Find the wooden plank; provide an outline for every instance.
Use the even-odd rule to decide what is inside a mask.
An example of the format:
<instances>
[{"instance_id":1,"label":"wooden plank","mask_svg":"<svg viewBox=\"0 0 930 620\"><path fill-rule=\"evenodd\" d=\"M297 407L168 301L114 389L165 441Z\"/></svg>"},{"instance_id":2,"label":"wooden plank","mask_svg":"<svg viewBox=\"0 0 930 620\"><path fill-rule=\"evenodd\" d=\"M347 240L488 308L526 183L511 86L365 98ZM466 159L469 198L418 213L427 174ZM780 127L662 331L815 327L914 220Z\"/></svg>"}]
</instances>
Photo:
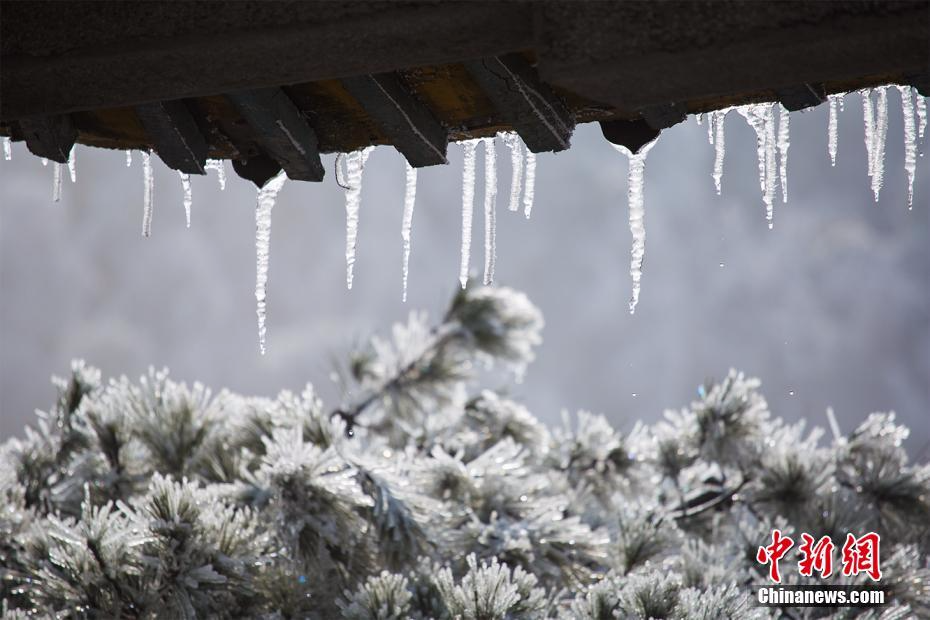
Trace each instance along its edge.
<instances>
[{"instance_id":1,"label":"wooden plank","mask_svg":"<svg viewBox=\"0 0 930 620\"><path fill-rule=\"evenodd\" d=\"M256 140L270 157L277 161L291 179L309 181L322 181L325 173L319 154L316 134L284 91L278 87L230 93L227 97L249 124L255 133Z\"/></svg>"},{"instance_id":2,"label":"wooden plank","mask_svg":"<svg viewBox=\"0 0 930 620\"><path fill-rule=\"evenodd\" d=\"M679 103L661 104L660 105L650 106L641 111L641 116L652 128L660 130L670 127L685 120L687 116L687 110L685 105Z\"/></svg>"},{"instance_id":3,"label":"wooden plank","mask_svg":"<svg viewBox=\"0 0 930 620\"><path fill-rule=\"evenodd\" d=\"M640 148L658 137L660 130L649 125L645 120L639 119L630 121L626 120L603 121L599 123L604 136L609 142L625 147L633 153L638 152Z\"/></svg>"},{"instance_id":4,"label":"wooden plank","mask_svg":"<svg viewBox=\"0 0 930 620\"><path fill-rule=\"evenodd\" d=\"M515 129L532 152L561 151L568 148L575 123L569 112L549 87L541 82L533 69L522 56L514 55L487 58L463 63L471 76L493 102L501 118Z\"/></svg>"},{"instance_id":5,"label":"wooden plank","mask_svg":"<svg viewBox=\"0 0 930 620\"><path fill-rule=\"evenodd\" d=\"M818 105L826 100L826 93L823 83L819 84L804 84L789 88L780 89L776 91L776 96L779 102L789 111L796 111Z\"/></svg>"},{"instance_id":6,"label":"wooden plank","mask_svg":"<svg viewBox=\"0 0 930 620\"><path fill-rule=\"evenodd\" d=\"M281 166L273 159L264 154L260 154L247 159L236 159L232 160L233 167L235 171L240 177L251 181L259 188L263 187L266 182L280 172Z\"/></svg>"},{"instance_id":7,"label":"wooden plank","mask_svg":"<svg viewBox=\"0 0 930 620\"><path fill-rule=\"evenodd\" d=\"M171 168L190 174L205 174L205 165L208 153L208 146L186 104L180 100L143 104L136 106L135 111L162 161Z\"/></svg>"},{"instance_id":8,"label":"wooden plank","mask_svg":"<svg viewBox=\"0 0 930 620\"><path fill-rule=\"evenodd\" d=\"M448 139L448 132L436 119L428 108L416 99L395 73L377 74L342 79L342 84L374 120L398 151L402 153L412 167L421 167L447 163L446 154Z\"/></svg>"},{"instance_id":9,"label":"wooden plank","mask_svg":"<svg viewBox=\"0 0 930 620\"><path fill-rule=\"evenodd\" d=\"M77 131L69 115L59 115L55 116L22 118L18 123L29 151L38 156L60 163L66 163L69 159L71 150L77 138Z\"/></svg>"}]
</instances>

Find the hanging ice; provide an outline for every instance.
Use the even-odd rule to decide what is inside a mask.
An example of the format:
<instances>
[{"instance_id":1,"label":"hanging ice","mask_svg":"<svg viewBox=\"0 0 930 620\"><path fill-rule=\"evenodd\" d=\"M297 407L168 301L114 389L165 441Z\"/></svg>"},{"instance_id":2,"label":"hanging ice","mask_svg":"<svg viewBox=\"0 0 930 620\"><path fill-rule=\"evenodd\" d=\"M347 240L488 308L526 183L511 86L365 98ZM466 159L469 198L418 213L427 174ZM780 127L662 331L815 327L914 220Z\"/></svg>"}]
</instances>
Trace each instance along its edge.
<instances>
[{"instance_id":1,"label":"hanging ice","mask_svg":"<svg viewBox=\"0 0 930 620\"><path fill-rule=\"evenodd\" d=\"M191 221L192 193L190 178L188 174L179 171L183 192L183 204L185 211L186 223L186 227L190 229Z\"/></svg>"},{"instance_id":2,"label":"hanging ice","mask_svg":"<svg viewBox=\"0 0 930 620\"><path fill-rule=\"evenodd\" d=\"M8 161L12 159L12 143L10 137L3 137L3 147L4 159Z\"/></svg>"},{"instance_id":3,"label":"hanging ice","mask_svg":"<svg viewBox=\"0 0 930 620\"><path fill-rule=\"evenodd\" d=\"M883 86L875 89L878 93L877 101L873 104L870 90L860 91L863 99L863 107L865 134L868 164L868 172L875 201L878 201L883 180L884 154L887 129L887 88Z\"/></svg>"},{"instance_id":4,"label":"hanging ice","mask_svg":"<svg viewBox=\"0 0 930 620\"><path fill-rule=\"evenodd\" d=\"M61 198L62 184L62 164L56 162L53 166L53 202L59 202Z\"/></svg>"},{"instance_id":5,"label":"hanging ice","mask_svg":"<svg viewBox=\"0 0 930 620\"><path fill-rule=\"evenodd\" d=\"M462 142L464 152L463 169L462 214L462 233L459 280L462 288L466 288L468 277L470 256L475 185L475 156L477 140L467 140Z\"/></svg>"},{"instance_id":6,"label":"hanging ice","mask_svg":"<svg viewBox=\"0 0 930 620\"><path fill-rule=\"evenodd\" d=\"M70 152L68 162L68 166L70 177L71 183L76 183L76 148L77 147L73 146Z\"/></svg>"},{"instance_id":7,"label":"hanging ice","mask_svg":"<svg viewBox=\"0 0 930 620\"><path fill-rule=\"evenodd\" d=\"M351 289L353 284L358 230L359 212L361 197L363 172L364 166L373 148L369 146L345 155L346 173L345 195L346 199L346 276L347 288Z\"/></svg>"},{"instance_id":8,"label":"hanging ice","mask_svg":"<svg viewBox=\"0 0 930 620\"><path fill-rule=\"evenodd\" d=\"M404 205L401 236L403 240L403 288L402 299L405 303L407 299L407 290L409 266L409 259L411 248L411 241L412 221L414 210L416 196L417 182L417 170L405 162L406 170L406 179Z\"/></svg>"},{"instance_id":9,"label":"hanging ice","mask_svg":"<svg viewBox=\"0 0 930 620\"><path fill-rule=\"evenodd\" d=\"M512 174L509 208L510 211L518 211L523 183L524 161L524 146L519 136L513 132L505 132L500 134L505 145L509 148L511 156Z\"/></svg>"},{"instance_id":10,"label":"hanging ice","mask_svg":"<svg viewBox=\"0 0 930 620\"><path fill-rule=\"evenodd\" d=\"M713 126L715 131L715 136L713 141L715 149L715 160L714 164L713 177L717 194L721 195L721 188L725 150L725 137L724 128L726 115L729 111L729 107L728 109L719 110L712 112L709 125Z\"/></svg>"},{"instance_id":11,"label":"hanging ice","mask_svg":"<svg viewBox=\"0 0 930 620\"><path fill-rule=\"evenodd\" d=\"M205 167L206 170L215 170L217 173L217 178L220 189L225 191L226 181L226 177L224 161L223 160L207 159Z\"/></svg>"},{"instance_id":12,"label":"hanging ice","mask_svg":"<svg viewBox=\"0 0 930 620\"><path fill-rule=\"evenodd\" d=\"M639 299L642 275L642 269L645 253L644 200L644 182L645 160L648 153L655 144L655 140L640 148L637 153L631 153L626 147L618 145L612 145L619 152L627 156L629 163L628 186L629 223L632 239L630 273L632 281L632 295L629 304L630 314L634 313Z\"/></svg>"},{"instance_id":13,"label":"hanging ice","mask_svg":"<svg viewBox=\"0 0 930 620\"><path fill-rule=\"evenodd\" d=\"M43 157L41 160L40 160L43 166L47 166L49 162L48 158Z\"/></svg>"},{"instance_id":14,"label":"hanging ice","mask_svg":"<svg viewBox=\"0 0 930 620\"><path fill-rule=\"evenodd\" d=\"M828 151L831 161L832 166L836 165L838 137L838 100L842 101L843 94L834 94L828 96L829 113L828 126Z\"/></svg>"},{"instance_id":15,"label":"hanging ice","mask_svg":"<svg viewBox=\"0 0 930 620\"><path fill-rule=\"evenodd\" d=\"M917 117L918 121L917 123L918 139L922 140L927 126L928 118L926 104L926 99L919 92L915 92Z\"/></svg>"},{"instance_id":16,"label":"hanging ice","mask_svg":"<svg viewBox=\"0 0 930 620\"><path fill-rule=\"evenodd\" d=\"M152 169L150 155L149 151L142 151L143 174L144 186L143 209L143 216L142 233L143 237L149 237L151 233L151 229L153 210L154 186Z\"/></svg>"},{"instance_id":17,"label":"hanging ice","mask_svg":"<svg viewBox=\"0 0 930 620\"><path fill-rule=\"evenodd\" d=\"M485 157L485 181L484 206L485 243L484 286L493 283L496 259L496 204L497 188L495 139L490 137L483 140Z\"/></svg>"},{"instance_id":18,"label":"hanging ice","mask_svg":"<svg viewBox=\"0 0 930 620\"><path fill-rule=\"evenodd\" d=\"M258 196L255 216L256 220L256 285L255 292L260 354L264 355L266 350L266 288L268 275L270 244L271 217L276 197L287 178L285 172L281 171L258 190Z\"/></svg>"},{"instance_id":19,"label":"hanging ice","mask_svg":"<svg viewBox=\"0 0 930 620\"><path fill-rule=\"evenodd\" d=\"M707 129L708 139L709 144L713 145L715 143L716 135L716 125L718 120L717 116L716 111L709 113L708 125Z\"/></svg>"},{"instance_id":20,"label":"hanging ice","mask_svg":"<svg viewBox=\"0 0 930 620\"><path fill-rule=\"evenodd\" d=\"M903 122L905 155L904 166L907 174L908 184L908 208L911 209L913 205L913 192L916 170L917 148L917 139L913 104L911 94L911 88L906 86L897 86L901 98Z\"/></svg>"},{"instance_id":21,"label":"hanging ice","mask_svg":"<svg viewBox=\"0 0 930 620\"><path fill-rule=\"evenodd\" d=\"M773 112L774 104L770 103L752 104L738 107L737 111L745 117L747 121L754 130L757 138L757 153L760 185L766 210L766 218L769 228L773 228L775 180L777 169L775 158L776 151L775 136L775 125Z\"/></svg>"},{"instance_id":22,"label":"hanging ice","mask_svg":"<svg viewBox=\"0 0 930 620\"><path fill-rule=\"evenodd\" d=\"M132 152L131 150L127 150L125 151L126 157L126 167L130 167L132 163Z\"/></svg>"},{"instance_id":23,"label":"hanging ice","mask_svg":"<svg viewBox=\"0 0 930 620\"><path fill-rule=\"evenodd\" d=\"M788 179L787 167L788 161L788 151L790 144L789 133L790 135L790 112L783 106L779 105L779 119L777 145L780 158L779 173L779 177L782 194L783 203L787 203Z\"/></svg>"},{"instance_id":24,"label":"hanging ice","mask_svg":"<svg viewBox=\"0 0 930 620\"><path fill-rule=\"evenodd\" d=\"M536 163L536 154L526 149L526 156L525 184L523 201L524 207L524 214L527 219L531 218L531 213L533 208L534 198L535 175Z\"/></svg>"}]
</instances>

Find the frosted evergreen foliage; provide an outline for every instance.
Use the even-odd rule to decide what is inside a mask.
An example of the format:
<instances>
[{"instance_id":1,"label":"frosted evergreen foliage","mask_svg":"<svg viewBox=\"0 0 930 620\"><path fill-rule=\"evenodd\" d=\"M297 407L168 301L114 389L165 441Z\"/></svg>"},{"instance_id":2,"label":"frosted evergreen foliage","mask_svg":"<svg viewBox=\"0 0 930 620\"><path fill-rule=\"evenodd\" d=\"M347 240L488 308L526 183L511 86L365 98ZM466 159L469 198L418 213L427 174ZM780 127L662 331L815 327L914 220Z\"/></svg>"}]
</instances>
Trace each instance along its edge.
<instances>
[{"instance_id":1,"label":"frosted evergreen foliage","mask_svg":"<svg viewBox=\"0 0 930 620\"><path fill-rule=\"evenodd\" d=\"M176 381L165 371L152 370L135 383L124 377L104 382L97 370L75 361L67 378L54 381L58 396L23 435L0 446L0 603L4 617L133 618L500 619L914 618L930 615L930 466L910 463L901 445L908 433L889 413L874 414L850 434L825 437L820 429L785 423L770 412L758 381L735 371L699 387L695 401L651 426L636 424L623 433L600 415L580 411L551 432L518 402L478 385L479 376L505 388L507 374L487 374L482 368L515 369L531 362L543 319L526 297L512 290L466 287L435 322L420 312L351 356L345 374L345 401L327 409L311 386L271 398L247 397ZM754 562L755 549L770 537L772 528L841 538L847 532L880 532L883 582L895 594L881 613L856 608L782 609L755 607L752 585L766 583L767 567ZM849 583L849 578L807 579L796 574L793 557L781 563L790 583Z\"/></svg>"}]
</instances>

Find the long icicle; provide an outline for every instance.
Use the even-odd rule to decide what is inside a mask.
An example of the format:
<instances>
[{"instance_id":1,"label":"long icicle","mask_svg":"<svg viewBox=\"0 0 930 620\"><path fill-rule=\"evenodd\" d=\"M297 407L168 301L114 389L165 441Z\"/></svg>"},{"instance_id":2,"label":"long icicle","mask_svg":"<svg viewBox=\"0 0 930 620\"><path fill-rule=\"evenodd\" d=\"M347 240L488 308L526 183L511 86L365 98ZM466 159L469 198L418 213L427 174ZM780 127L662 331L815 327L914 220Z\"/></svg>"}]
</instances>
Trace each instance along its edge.
<instances>
[{"instance_id":1,"label":"long icicle","mask_svg":"<svg viewBox=\"0 0 930 620\"><path fill-rule=\"evenodd\" d=\"M721 189L725 151L725 118L729 108L712 112L710 118L710 125L714 126L715 134L714 140L715 154L713 177L717 194L721 195Z\"/></svg>"},{"instance_id":2,"label":"long icicle","mask_svg":"<svg viewBox=\"0 0 930 620\"><path fill-rule=\"evenodd\" d=\"M864 89L859 92L862 99L864 131L864 139L866 147L868 176L871 179L874 173L874 156L875 134L875 121L874 108L871 89Z\"/></svg>"},{"instance_id":3,"label":"long icicle","mask_svg":"<svg viewBox=\"0 0 930 620\"><path fill-rule=\"evenodd\" d=\"M926 103L926 99L919 92L915 92L917 117L918 121L917 124L918 140L922 140L928 123L928 117Z\"/></svg>"},{"instance_id":4,"label":"long icicle","mask_svg":"<svg viewBox=\"0 0 930 620\"><path fill-rule=\"evenodd\" d=\"M618 145L612 145L619 152L627 156L629 164L628 179L628 195L629 223L632 239L630 270L630 274L632 282L632 293L629 305L630 314L634 314L640 295L643 262L645 254L644 197L644 178L646 157L655 143L655 140L640 148L637 153L631 153L626 147Z\"/></svg>"},{"instance_id":5,"label":"long icicle","mask_svg":"<svg viewBox=\"0 0 930 620\"><path fill-rule=\"evenodd\" d=\"M707 135L709 144L713 145L715 142L717 133L716 124L718 120L717 116L716 111L709 112L708 118Z\"/></svg>"},{"instance_id":6,"label":"long icicle","mask_svg":"<svg viewBox=\"0 0 930 620\"><path fill-rule=\"evenodd\" d=\"M416 198L417 180L417 170L405 161L406 173L406 177L404 207L401 236L403 241L403 286L402 301L407 302L407 291L409 267L409 260L411 249L412 238L411 234L412 230L412 223Z\"/></svg>"},{"instance_id":7,"label":"long icicle","mask_svg":"<svg viewBox=\"0 0 930 620\"><path fill-rule=\"evenodd\" d=\"M131 167L132 163L132 151L127 149L125 152L126 156L126 165L127 167Z\"/></svg>"},{"instance_id":8,"label":"long icicle","mask_svg":"<svg viewBox=\"0 0 930 620\"><path fill-rule=\"evenodd\" d=\"M917 140L914 110L913 106L911 87L898 85L897 88L901 98L903 122L905 158L904 162L908 183L908 210L913 208L913 194L916 171L917 149Z\"/></svg>"},{"instance_id":9,"label":"long icicle","mask_svg":"<svg viewBox=\"0 0 930 620\"><path fill-rule=\"evenodd\" d=\"M878 202L880 193L883 183L885 150L887 131L888 108L887 103L887 87L881 86L877 88L878 94L878 98L876 106L875 132L874 134L872 188L876 203Z\"/></svg>"},{"instance_id":10,"label":"long icicle","mask_svg":"<svg viewBox=\"0 0 930 620\"><path fill-rule=\"evenodd\" d=\"M843 94L833 94L828 96L829 113L828 124L828 152L831 162L831 166L835 166L836 162L838 141L838 99L842 98Z\"/></svg>"},{"instance_id":11,"label":"long icicle","mask_svg":"<svg viewBox=\"0 0 930 620\"><path fill-rule=\"evenodd\" d=\"M497 186L496 159L496 147L494 138L483 138L485 159L484 226L485 256L483 284L488 285L493 282L496 262L496 208Z\"/></svg>"},{"instance_id":12,"label":"long icicle","mask_svg":"<svg viewBox=\"0 0 930 620\"><path fill-rule=\"evenodd\" d=\"M459 280L462 288L465 289L468 281L474 204L475 182L475 164L476 140L467 140L462 142L464 152L463 169L462 202L462 232Z\"/></svg>"},{"instance_id":13,"label":"long icicle","mask_svg":"<svg viewBox=\"0 0 930 620\"><path fill-rule=\"evenodd\" d=\"M224 160L207 159L205 169L210 170L215 170L217 173L217 178L218 184L221 190L225 190L226 182L226 176Z\"/></svg>"},{"instance_id":14,"label":"long icicle","mask_svg":"<svg viewBox=\"0 0 930 620\"><path fill-rule=\"evenodd\" d=\"M523 187L524 159L524 145L518 135L514 132L504 132L500 134L505 145L509 148L511 156L512 176L510 193L509 210L515 213L519 208L521 195Z\"/></svg>"},{"instance_id":15,"label":"long icicle","mask_svg":"<svg viewBox=\"0 0 930 620\"><path fill-rule=\"evenodd\" d=\"M360 203L361 199L362 183L364 166L373 148L369 146L346 155L346 187L345 193L346 199L346 281L348 290L352 288L356 255Z\"/></svg>"},{"instance_id":16,"label":"long icicle","mask_svg":"<svg viewBox=\"0 0 930 620\"><path fill-rule=\"evenodd\" d=\"M63 164L57 162L53 164L53 201L58 203L61 199L62 187L62 170Z\"/></svg>"},{"instance_id":17,"label":"long icicle","mask_svg":"<svg viewBox=\"0 0 930 620\"><path fill-rule=\"evenodd\" d=\"M3 149L4 159L8 161L12 159L12 143L10 137L3 137Z\"/></svg>"},{"instance_id":18,"label":"long icicle","mask_svg":"<svg viewBox=\"0 0 930 620\"><path fill-rule=\"evenodd\" d=\"M536 154L526 148L526 160L525 181L523 205L524 205L524 214L527 220L530 218L534 204L535 188Z\"/></svg>"},{"instance_id":19,"label":"long icicle","mask_svg":"<svg viewBox=\"0 0 930 620\"><path fill-rule=\"evenodd\" d=\"M70 179L72 183L76 183L77 176L76 169L76 146L73 146L69 154L68 165Z\"/></svg>"},{"instance_id":20,"label":"long icicle","mask_svg":"<svg viewBox=\"0 0 930 620\"><path fill-rule=\"evenodd\" d=\"M143 205L143 214L142 233L143 237L150 237L153 213L154 187L152 165L151 167L150 153L147 151L142 151L143 175L144 188Z\"/></svg>"},{"instance_id":21,"label":"long icicle","mask_svg":"<svg viewBox=\"0 0 930 620\"><path fill-rule=\"evenodd\" d=\"M191 223L192 191L190 178L187 173L181 172L179 170L179 174L181 181L183 193L183 204L185 211L186 223L186 227L190 229Z\"/></svg>"},{"instance_id":22,"label":"long icicle","mask_svg":"<svg viewBox=\"0 0 930 620\"><path fill-rule=\"evenodd\" d=\"M757 143L757 152L760 188L762 193L766 211L766 218L769 228L773 228L775 176L776 172L775 153L775 138L773 108L773 104L769 103L747 105L737 108L738 112L745 117L747 121L756 133Z\"/></svg>"},{"instance_id":23,"label":"long icicle","mask_svg":"<svg viewBox=\"0 0 930 620\"><path fill-rule=\"evenodd\" d=\"M783 203L787 203L788 189L788 150L790 146L790 112L783 106L779 105L779 119L777 145L780 157L779 170L779 176Z\"/></svg>"},{"instance_id":24,"label":"long icicle","mask_svg":"<svg viewBox=\"0 0 930 620\"><path fill-rule=\"evenodd\" d=\"M271 217L277 195L287 179L285 172L281 171L256 192L258 196L255 215L256 227L256 283L255 292L260 354L264 355L266 351L266 292L268 276L270 245Z\"/></svg>"}]
</instances>

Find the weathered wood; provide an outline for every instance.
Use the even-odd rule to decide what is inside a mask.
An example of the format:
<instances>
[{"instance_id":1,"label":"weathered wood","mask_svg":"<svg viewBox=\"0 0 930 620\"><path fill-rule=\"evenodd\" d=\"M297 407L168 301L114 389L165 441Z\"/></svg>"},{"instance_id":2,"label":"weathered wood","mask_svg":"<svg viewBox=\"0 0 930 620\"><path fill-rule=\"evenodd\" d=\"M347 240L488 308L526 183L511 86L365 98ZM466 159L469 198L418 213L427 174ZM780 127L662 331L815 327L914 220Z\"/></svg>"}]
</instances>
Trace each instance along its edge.
<instances>
[{"instance_id":1,"label":"weathered wood","mask_svg":"<svg viewBox=\"0 0 930 620\"><path fill-rule=\"evenodd\" d=\"M309 181L322 181L325 173L318 151L318 143L315 133L285 92L280 87L230 93L227 97L254 130L256 139L269 156L277 161L291 179Z\"/></svg>"},{"instance_id":2,"label":"weathered wood","mask_svg":"<svg viewBox=\"0 0 930 620\"><path fill-rule=\"evenodd\" d=\"M649 125L645 120L638 119L630 121L625 120L603 121L599 123L604 136L609 142L625 147L633 153L638 152L643 146L656 139L661 131Z\"/></svg>"},{"instance_id":3,"label":"weathered wood","mask_svg":"<svg viewBox=\"0 0 930 620\"><path fill-rule=\"evenodd\" d=\"M375 121L397 150L402 153L412 167L421 167L447 163L446 154L448 139L448 132L436 119L428 108L414 97L395 73L369 75L343 79L341 83Z\"/></svg>"},{"instance_id":4,"label":"weathered wood","mask_svg":"<svg viewBox=\"0 0 930 620\"><path fill-rule=\"evenodd\" d=\"M641 111L642 118L652 127L659 130L670 127L685 120L687 116L687 109L683 104L677 103L671 103L667 104L650 106Z\"/></svg>"},{"instance_id":5,"label":"weathered wood","mask_svg":"<svg viewBox=\"0 0 930 620\"><path fill-rule=\"evenodd\" d=\"M826 100L826 92L823 84L803 84L790 88L780 89L776 91L776 96L781 104L789 111L795 111L815 106Z\"/></svg>"},{"instance_id":6,"label":"weathered wood","mask_svg":"<svg viewBox=\"0 0 930 620\"><path fill-rule=\"evenodd\" d=\"M78 134L69 115L57 115L59 116L33 117L21 119L18 124L25 140L28 149L35 155L60 163L66 163Z\"/></svg>"},{"instance_id":7,"label":"weathered wood","mask_svg":"<svg viewBox=\"0 0 930 620\"><path fill-rule=\"evenodd\" d=\"M531 152L558 151L567 149L570 145L570 138L574 128L574 121L566 107L550 88L539 80L534 69L519 55L498 56L464 63L471 76L493 103L502 119L513 126Z\"/></svg>"},{"instance_id":8,"label":"weathered wood","mask_svg":"<svg viewBox=\"0 0 930 620\"><path fill-rule=\"evenodd\" d=\"M136 106L135 111L155 149L164 163L171 168L189 174L205 174L205 165L208 153L208 146L186 104L179 100L143 104Z\"/></svg>"},{"instance_id":9,"label":"weathered wood","mask_svg":"<svg viewBox=\"0 0 930 620\"><path fill-rule=\"evenodd\" d=\"M265 155L257 155L245 160L236 159L232 160L233 167L235 171L240 177L253 182L259 188L263 187L265 183L280 172L282 168L275 160Z\"/></svg>"}]
</instances>

